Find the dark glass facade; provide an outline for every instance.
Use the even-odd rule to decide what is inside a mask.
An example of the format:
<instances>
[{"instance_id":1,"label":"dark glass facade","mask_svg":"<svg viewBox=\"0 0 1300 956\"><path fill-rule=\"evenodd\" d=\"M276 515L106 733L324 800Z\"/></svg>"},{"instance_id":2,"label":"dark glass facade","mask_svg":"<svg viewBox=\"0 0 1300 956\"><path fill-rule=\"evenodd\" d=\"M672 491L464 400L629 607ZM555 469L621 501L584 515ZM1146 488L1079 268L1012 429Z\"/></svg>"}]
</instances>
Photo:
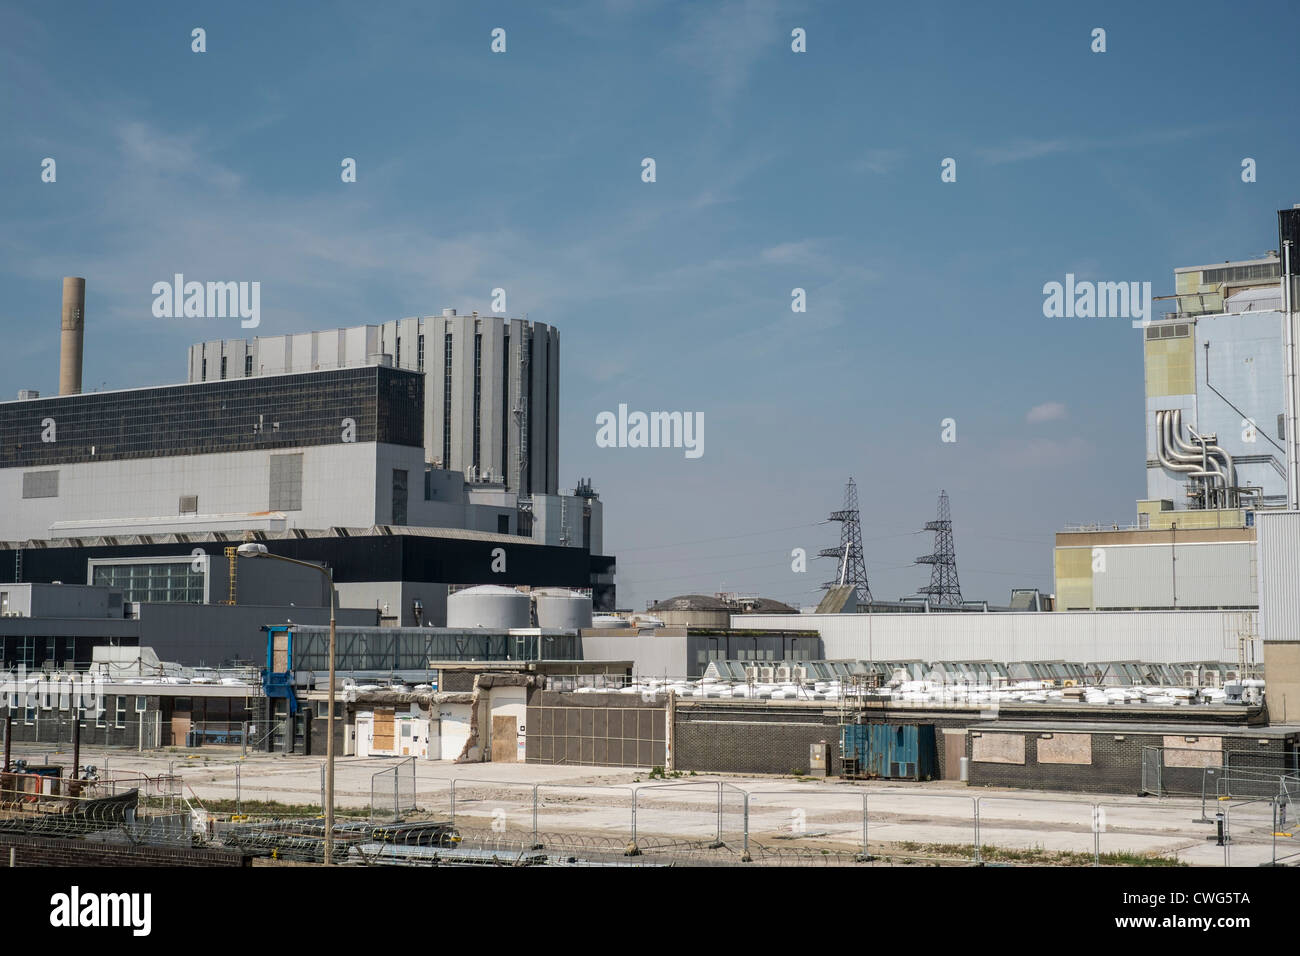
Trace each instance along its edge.
<instances>
[{"instance_id":1,"label":"dark glass facade","mask_svg":"<svg viewBox=\"0 0 1300 956\"><path fill-rule=\"evenodd\" d=\"M423 378L419 374L378 365L308 373L241 379L0 403L0 467L35 467L69 463L218 453L333 444L342 441L344 418L355 420L355 441L422 447Z\"/></svg>"}]
</instances>

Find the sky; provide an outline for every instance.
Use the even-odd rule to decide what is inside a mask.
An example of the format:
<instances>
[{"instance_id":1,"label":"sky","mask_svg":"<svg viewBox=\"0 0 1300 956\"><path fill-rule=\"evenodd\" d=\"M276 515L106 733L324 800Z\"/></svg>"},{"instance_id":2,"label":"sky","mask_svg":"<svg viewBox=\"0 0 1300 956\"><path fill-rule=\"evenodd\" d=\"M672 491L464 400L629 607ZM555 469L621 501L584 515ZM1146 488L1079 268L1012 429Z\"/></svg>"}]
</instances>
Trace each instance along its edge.
<instances>
[{"instance_id":1,"label":"sky","mask_svg":"<svg viewBox=\"0 0 1300 956\"><path fill-rule=\"evenodd\" d=\"M120 388L185 381L186 348L195 341L376 323L445 309L491 311L492 289L506 289L506 312L555 325L561 332L560 486L590 476L605 505L605 552L617 556L618 605L635 609L676 594L736 591L812 605L837 569L815 552L839 544L839 526L825 522L856 478L869 582L876 598L897 599L928 583L929 532L940 489L949 492L962 594L1005 605L1012 587L1052 588L1052 536L1070 522L1132 523L1145 486L1141 333L1125 318L1046 318L1043 285L1056 280L1151 281L1154 296L1173 293L1173 268L1257 256L1277 246L1276 210L1300 201L1292 67L1277 45L1300 28L1300 8L1291 2L864 5L858 2L586 0L533 3L0 3L0 395L57 391L60 277L87 277L85 388ZM178 272L192 279L261 282L261 327L244 331L237 319L155 318L152 285ZM680 448L597 447L596 417L619 408L703 415L704 454L689 459ZM356 160L356 182L342 182L343 159ZM794 570L796 548L809 554L807 571Z\"/></svg>"}]
</instances>

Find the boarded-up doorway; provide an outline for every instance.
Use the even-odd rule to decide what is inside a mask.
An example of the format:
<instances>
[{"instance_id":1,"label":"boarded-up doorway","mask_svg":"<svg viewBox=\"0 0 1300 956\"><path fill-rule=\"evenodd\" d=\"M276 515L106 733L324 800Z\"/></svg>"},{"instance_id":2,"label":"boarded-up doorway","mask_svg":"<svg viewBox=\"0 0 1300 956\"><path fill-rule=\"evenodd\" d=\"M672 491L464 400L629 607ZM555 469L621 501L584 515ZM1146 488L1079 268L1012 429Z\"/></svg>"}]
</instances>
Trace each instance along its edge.
<instances>
[{"instance_id":1,"label":"boarded-up doorway","mask_svg":"<svg viewBox=\"0 0 1300 956\"><path fill-rule=\"evenodd\" d=\"M492 716L491 748L491 762L518 762L517 729L517 718L513 716Z\"/></svg>"},{"instance_id":2,"label":"boarded-up doorway","mask_svg":"<svg viewBox=\"0 0 1300 956\"><path fill-rule=\"evenodd\" d=\"M966 733L965 729L944 729L943 734L944 754L943 779L948 780L960 780L961 761L965 757Z\"/></svg>"},{"instance_id":3,"label":"boarded-up doorway","mask_svg":"<svg viewBox=\"0 0 1300 956\"><path fill-rule=\"evenodd\" d=\"M371 748L372 752L390 754L395 752L394 723L394 711L391 707L387 709L375 708L373 723L373 742Z\"/></svg>"}]
</instances>

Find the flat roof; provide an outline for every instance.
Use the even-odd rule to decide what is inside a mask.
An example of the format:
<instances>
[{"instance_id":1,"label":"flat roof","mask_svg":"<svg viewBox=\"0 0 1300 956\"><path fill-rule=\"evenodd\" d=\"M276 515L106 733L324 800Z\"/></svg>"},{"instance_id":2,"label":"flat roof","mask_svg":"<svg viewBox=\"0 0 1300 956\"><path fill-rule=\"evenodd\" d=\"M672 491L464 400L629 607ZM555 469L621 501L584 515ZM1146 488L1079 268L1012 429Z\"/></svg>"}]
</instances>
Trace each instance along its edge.
<instances>
[{"instance_id":1,"label":"flat roof","mask_svg":"<svg viewBox=\"0 0 1300 956\"><path fill-rule=\"evenodd\" d=\"M1273 739L1295 734L1300 731L1296 725L1243 726L1230 724L1197 724L1173 722L1167 723L1119 720L1099 722L1089 721L1050 721L1039 718L1028 720L999 720L979 722L968 727L966 732L999 732L1026 731L1030 732L1134 734L1142 733L1175 736L1191 736L1265 738ZM1220 705L1213 708L1215 713L1238 711L1244 719L1250 715L1251 708ZM1197 705L1209 708L1214 705ZM1176 708L1185 712L1186 708Z\"/></svg>"},{"instance_id":2,"label":"flat roof","mask_svg":"<svg viewBox=\"0 0 1300 956\"><path fill-rule=\"evenodd\" d=\"M1215 269L1251 265L1280 263L1281 259L1277 256L1268 256L1254 259L1226 261L1197 266L1175 267L1175 274L1181 273L1198 272Z\"/></svg>"}]
</instances>

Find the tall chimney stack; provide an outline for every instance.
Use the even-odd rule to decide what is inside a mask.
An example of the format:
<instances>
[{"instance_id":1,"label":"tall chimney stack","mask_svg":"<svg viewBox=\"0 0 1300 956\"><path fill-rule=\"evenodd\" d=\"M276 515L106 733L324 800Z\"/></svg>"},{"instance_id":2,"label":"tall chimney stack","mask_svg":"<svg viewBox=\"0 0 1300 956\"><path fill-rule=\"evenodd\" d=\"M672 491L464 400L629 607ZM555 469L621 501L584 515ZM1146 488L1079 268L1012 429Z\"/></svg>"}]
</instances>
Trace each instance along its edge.
<instances>
[{"instance_id":1,"label":"tall chimney stack","mask_svg":"<svg viewBox=\"0 0 1300 956\"><path fill-rule=\"evenodd\" d=\"M60 395L80 394L82 387L85 279L78 277L63 277L60 364Z\"/></svg>"}]
</instances>

